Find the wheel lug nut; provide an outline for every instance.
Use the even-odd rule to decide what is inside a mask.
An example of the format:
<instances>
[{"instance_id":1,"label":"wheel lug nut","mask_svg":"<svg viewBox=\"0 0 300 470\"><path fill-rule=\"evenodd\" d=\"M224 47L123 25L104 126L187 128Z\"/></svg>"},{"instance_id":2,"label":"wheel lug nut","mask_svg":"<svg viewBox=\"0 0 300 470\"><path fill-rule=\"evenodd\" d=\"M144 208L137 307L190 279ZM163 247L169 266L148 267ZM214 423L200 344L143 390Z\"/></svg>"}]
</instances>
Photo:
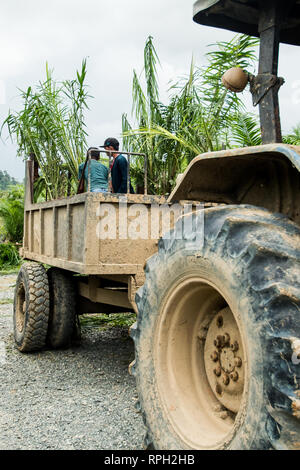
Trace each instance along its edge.
<instances>
[{"instance_id":1,"label":"wheel lug nut","mask_svg":"<svg viewBox=\"0 0 300 470\"><path fill-rule=\"evenodd\" d=\"M225 386L228 386L230 382L230 379L228 375L227 374L223 376L223 382Z\"/></svg>"},{"instance_id":2,"label":"wheel lug nut","mask_svg":"<svg viewBox=\"0 0 300 470\"><path fill-rule=\"evenodd\" d=\"M228 333L224 333L226 334L223 336L224 345L226 345L230 343L230 335Z\"/></svg>"},{"instance_id":3,"label":"wheel lug nut","mask_svg":"<svg viewBox=\"0 0 300 470\"><path fill-rule=\"evenodd\" d=\"M223 408L221 404L217 404L214 408L214 411L219 413L223 411Z\"/></svg>"},{"instance_id":4,"label":"wheel lug nut","mask_svg":"<svg viewBox=\"0 0 300 470\"><path fill-rule=\"evenodd\" d=\"M211 359L215 362L217 362L219 358L218 352L216 351L215 350L211 356Z\"/></svg>"},{"instance_id":5,"label":"wheel lug nut","mask_svg":"<svg viewBox=\"0 0 300 470\"><path fill-rule=\"evenodd\" d=\"M239 347L239 345L237 341L235 341L235 342L230 345L232 346L230 346L233 352L234 352L238 351Z\"/></svg>"},{"instance_id":6,"label":"wheel lug nut","mask_svg":"<svg viewBox=\"0 0 300 470\"><path fill-rule=\"evenodd\" d=\"M237 382L239 377L239 376L238 372L234 371L236 372L231 373L230 378L235 382Z\"/></svg>"},{"instance_id":7,"label":"wheel lug nut","mask_svg":"<svg viewBox=\"0 0 300 470\"><path fill-rule=\"evenodd\" d=\"M227 411L222 411L219 415L222 420L225 420L228 416L229 415Z\"/></svg>"},{"instance_id":8,"label":"wheel lug nut","mask_svg":"<svg viewBox=\"0 0 300 470\"><path fill-rule=\"evenodd\" d=\"M236 357L234 361L235 362L235 366L237 367L241 367L242 365L242 359L240 357Z\"/></svg>"},{"instance_id":9,"label":"wheel lug nut","mask_svg":"<svg viewBox=\"0 0 300 470\"><path fill-rule=\"evenodd\" d=\"M222 388L218 383L216 386L216 393L219 395L223 394L222 393Z\"/></svg>"},{"instance_id":10,"label":"wheel lug nut","mask_svg":"<svg viewBox=\"0 0 300 470\"><path fill-rule=\"evenodd\" d=\"M220 314L217 318L217 325L220 329L223 325L223 318Z\"/></svg>"},{"instance_id":11,"label":"wheel lug nut","mask_svg":"<svg viewBox=\"0 0 300 470\"><path fill-rule=\"evenodd\" d=\"M223 336L219 335L218 337L217 335L217 339L214 341L214 345L218 348L222 348L223 346Z\"/></svg>"},{"instance_id":12,"label":"wheel lug nut","mask_svg":"<svg viewBox=\"0 0 300 470\"><path fill-rule=\"evenodd\" d=\"M221 368L220 366L214 369L214 374L218 377L222 376L221 375Z\"/></svg>"}]
</instances>

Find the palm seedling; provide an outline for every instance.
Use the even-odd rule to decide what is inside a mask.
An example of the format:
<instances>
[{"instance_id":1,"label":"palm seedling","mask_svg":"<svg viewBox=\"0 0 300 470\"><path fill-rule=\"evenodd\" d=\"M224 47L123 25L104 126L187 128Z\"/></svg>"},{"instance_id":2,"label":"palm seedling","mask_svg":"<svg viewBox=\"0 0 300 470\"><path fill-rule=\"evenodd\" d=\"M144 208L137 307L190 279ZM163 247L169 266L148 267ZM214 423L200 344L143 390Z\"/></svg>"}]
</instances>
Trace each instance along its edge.
<instances>
[{"instance_id":1,"label":"palm seedling","mask_svg":"<svg viewBox=\"0 0 300 470\"><path fill-rule=\"evenodd\" d=\"M237 95L228 92L221 84L221 77L228 68L236 66L249 70L256 58L255 48L259 40L242 35L236 37L231 41L214 44L214 51L207 53L208 65L203 68L197 68L192 60L188 77L173 83L170 89L170 99L169 104L165 105L160 102L157 77L157 65L159 61L153 43L152 36L147 39L144 54L144 79L146 86L144 92L139 78L135 71L133 79L133 114L136 124L132 127L126 115L123 115L123 138L127 150L143 152L147 153L149 158L148 167L148 185L152 193L169 193L174 185L177 175L182 172L194 156L201 153L217 150L230 145L231 127L234 123L233 116L240 115L244 112L243 104ZM142 179L143 165L139 162L132 170L138 184Z\"/></svg>"},{"instance_id":2,"label":"palm seedling","mask_svg":"<svg viewBox=\"0 0 300 470\"><path fill-rule=\"evenodd\" d=\"M86 131L84 119L84 111L87 107L87 100L88 96L85 83L86 73L86 61L83 60L81 71L76 73L76 78L59 83L54 80L52 73L46 65L46 80L39 83L36 88L30 87L25 91L21 91L23 106L20 112L10 112L2 127L7 126L11 138L17 142L17 154L25 159L31 156L37 161L40 169L40 176L37 182L36 194L53 198L65 196L67 192L67 180L70 179L71 192L76 190L78 166L83 160L86 146Z\"/></svg>"}]
</instances>

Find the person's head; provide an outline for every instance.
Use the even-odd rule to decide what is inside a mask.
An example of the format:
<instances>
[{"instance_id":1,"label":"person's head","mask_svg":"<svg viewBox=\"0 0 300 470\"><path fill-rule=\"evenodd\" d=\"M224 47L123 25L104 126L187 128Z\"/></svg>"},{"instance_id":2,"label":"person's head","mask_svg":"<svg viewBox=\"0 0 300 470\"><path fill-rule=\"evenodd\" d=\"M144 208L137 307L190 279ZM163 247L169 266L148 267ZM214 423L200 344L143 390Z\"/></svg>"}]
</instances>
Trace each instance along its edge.
<instances>
[{"instance_id":1,"label":"person's head","mask_svg":"<svg viewBox=\"0 0 300 470\"><path fill-rule=\"evenodd\" d=\"M91 159L97 160L97 162L100 158L100 154L99 149L94 147L90 147L87 152L87 154L90 153L91 157Z\"/></svg>"},{"instance_id":2,"label":"person's head","mask_svg":"<svg viewBox=\"0 0 300 470\"><path fill-rule=\"evenodd\" d=\"M107 151L107 155L116 155L119 149L119 142L116 138L110 137L106 139L103 146L102 147Z\"/></svg>"}]
</instances>

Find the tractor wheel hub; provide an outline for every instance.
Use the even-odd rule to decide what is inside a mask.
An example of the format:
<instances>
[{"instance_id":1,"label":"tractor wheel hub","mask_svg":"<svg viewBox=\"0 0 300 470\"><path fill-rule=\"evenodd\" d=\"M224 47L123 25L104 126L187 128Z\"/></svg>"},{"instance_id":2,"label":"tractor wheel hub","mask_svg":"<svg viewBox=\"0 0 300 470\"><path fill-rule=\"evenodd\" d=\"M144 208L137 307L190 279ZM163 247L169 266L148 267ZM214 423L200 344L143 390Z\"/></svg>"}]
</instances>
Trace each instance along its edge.
<instances>
[{"instance_id":1,"label":"tractor wheel hub","mask_svg":"<svg viewBox=\"0 0 300 470\"><path fill-rule=\"evenodd\" d=\"M229 306L219 312L211 322L207 334L205 344L205 366L208 380L213 392L223 406L234 413L238 412L244 389L244 356L240 346L242 343L240 333L238 329L236 321Z\"/></svg>"}]
</instances>

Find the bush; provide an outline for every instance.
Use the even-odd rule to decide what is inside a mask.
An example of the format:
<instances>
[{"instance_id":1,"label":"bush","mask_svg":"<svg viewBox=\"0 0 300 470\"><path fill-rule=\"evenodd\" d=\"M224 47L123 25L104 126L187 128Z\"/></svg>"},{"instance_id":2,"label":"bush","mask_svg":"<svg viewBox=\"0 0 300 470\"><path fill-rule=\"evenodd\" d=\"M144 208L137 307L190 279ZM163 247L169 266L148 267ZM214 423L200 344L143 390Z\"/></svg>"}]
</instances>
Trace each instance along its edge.
<instances>
[{"instance_id":1,"label":"bush","mask_svg":"<svg viewBox=\"0 0 300 470\"><path fill-rule=\"evenodd\" d=\"M21 259L18 253L16 246L11 243L4 243L0 244L0 270L3 270L11 267L15 267L19 265L21 261Z\"/></svg>"},{"instance_id":2,"label":"bush","mask_svg":"<svg viewBox=\"0 0 300 470\"><path fill-rule=\"evenodd\" d=\"M3 226L1 231L6 240L10 242L15 243L22 242L23 232L24 206L24 190L23 186L20 185L11 187L8 191L3 193L0 202L0 217L1 217Z\"/></svg>"}]
</instances>

